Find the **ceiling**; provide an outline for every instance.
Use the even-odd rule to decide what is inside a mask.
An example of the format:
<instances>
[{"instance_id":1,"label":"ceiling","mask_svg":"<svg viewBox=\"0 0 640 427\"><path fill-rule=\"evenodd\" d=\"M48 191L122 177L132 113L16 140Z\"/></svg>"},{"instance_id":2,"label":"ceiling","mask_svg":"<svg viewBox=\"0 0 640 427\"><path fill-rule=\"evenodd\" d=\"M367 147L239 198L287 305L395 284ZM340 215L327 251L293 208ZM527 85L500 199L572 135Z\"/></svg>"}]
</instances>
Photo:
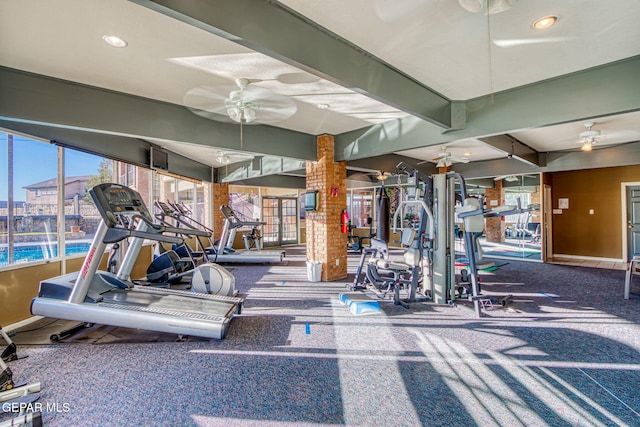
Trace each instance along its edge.
<instances>
[{"instance_id":1,"label":"ceiling","mask_svg":"<svg viewBox=\"0 0 640 427\"><path fill-rule=\"evenodd\" d=\"M586 80L584 70L608 70L615 64L640 56L640 3L636 0L585 0L559 1L489 0L490 7L509 6L499 13L471 12L471 8L484 0L383 0L321 1L283 0L273 3L259 0L184 1L60 0L53 2L0 0L0 66L189 108L194 90L204 91L221 106L240 76L275 96L293 100L295 114L267 125L305 135L334 134L339 141L338 155L361 171L364 161L371 170L382 169L382 160L406 159L433 162L444 146L452 155L470 157L465 171L475 176L521 172L574 167L581 160L557 160L562 153L579 151L578 135L588 120L604 135L594 148L640 142L640 81L631 77L625 88L608 88L610 81ZM182 136L153 131L134 133L109 122L91 129L74 124L74 118L42 121L24 114L0 114L5 119L139 137L210 166L218 167L249 160L257 153L302 159L285 146L276 154L247 139L256 137L247 128L238 143L215 139L205 145ZM548 15L559 16L556 25L546 30L533 30L533 20ZM119 35L129 44L124 48L114 48L103 42L103 35ZM225 114L199 114L219 127L230 126ZM540 154L559 163L549 169L549 163L536 162L518 152ZM504 160L510 154L524 161L512 166L486 162ZM451 109L450 121L434 111ZM549 106L535 94L549 96Z\"/></svg>"}]
</instances>

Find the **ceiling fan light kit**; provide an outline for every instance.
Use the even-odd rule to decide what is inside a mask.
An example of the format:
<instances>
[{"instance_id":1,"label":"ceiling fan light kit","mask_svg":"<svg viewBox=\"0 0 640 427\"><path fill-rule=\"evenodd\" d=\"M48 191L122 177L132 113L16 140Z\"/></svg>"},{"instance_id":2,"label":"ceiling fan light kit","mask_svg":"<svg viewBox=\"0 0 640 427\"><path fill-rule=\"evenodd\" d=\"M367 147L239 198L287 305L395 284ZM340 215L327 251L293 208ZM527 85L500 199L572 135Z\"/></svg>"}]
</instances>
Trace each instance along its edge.
<instances>
[{"instance_id":1,"label":"ceiling fan light kit","mask_svg":"<svg viewBox=\"0 0 640 427\"><path fill-rule=\"evenodd\" d=\"M582 143L581 151L592 151L593 145L597 143L598 139L604 137L599 130L592 129L595 123L591 122L584 123L584 125L587 130L579 134L579 141L577 142Z\"/></svg>"},{"instance_id":2,"label":"ceiling fan light kit","mask_svg":"<svg viewBox=\"0 0 640 427\"><path fill-rule=\"evenodd\" d=\"M245 94L245 90L251 81L245 78L239 78L234 81L239 88L239 89L231 92L228 99L224 102L227 109L227 114L233 121L241 123L250 123L256 119L256 113L251 99Z\"/></svg>"},{"instance_id":3,"label":"ceiling fan light kit","mask_svg":"<svg viewBox=\"0 0 640 427\"><path fill-rule=\"evenodd\" d=\"M256 113L254 109L248 106L232 106L227 108L227 113L230 118L234 121L240 123L250 123L254 121L256 117Z\"/></svg>"},{"instance_id":4,"label":"ceiling fan light kit","mask_svg":"<svg viewBox=\"0 0 640 427\"><path fill-rule=\"evenodd\" d=\"M485 10L485 13L491 15L503 12L511 8L519 0L458 0L460 6L469 12L473 13L477 13Z\"/></svg>"}]
</instances>

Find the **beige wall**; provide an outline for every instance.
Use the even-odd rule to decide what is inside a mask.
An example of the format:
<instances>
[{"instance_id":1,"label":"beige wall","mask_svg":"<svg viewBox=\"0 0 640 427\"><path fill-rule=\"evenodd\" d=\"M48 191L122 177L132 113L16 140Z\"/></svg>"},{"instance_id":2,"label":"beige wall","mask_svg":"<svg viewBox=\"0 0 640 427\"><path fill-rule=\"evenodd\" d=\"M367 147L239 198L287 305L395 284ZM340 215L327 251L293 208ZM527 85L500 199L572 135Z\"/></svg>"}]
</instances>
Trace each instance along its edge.
<instances>
[{"instance_id":1,"label":"beige wall","mask_svg":"<svg viewBox=\"0 0 640 427\"><path fill-rule=\"evenodd\" d=\"M621 182L640 182L640 166L626 166L620 167L577 171L548 173L544 180L552 187L552 209L558 209L558 198L569 198L569 209L562 209L562 214L553 214L553 253L569 255L620 259L622 255L622 207ZM593 215L589 214L590 208L594 211ZM590 154L597 155L597 151Z\"/></svg>"},{"instance_id":2,"label":"beige wall","mask_svg":"<svg viewBox=\"0 0 640 427\"><path fill-rule=\"evenodd\" d=\"M40 281L52 277L60 275L60 262L53 262L45 264L22 268L13 269L0 272L0 325L5 326L26 319L31 316L30 311L30 304L32 299L37 295Z\"/></svg>"}]
</instances>

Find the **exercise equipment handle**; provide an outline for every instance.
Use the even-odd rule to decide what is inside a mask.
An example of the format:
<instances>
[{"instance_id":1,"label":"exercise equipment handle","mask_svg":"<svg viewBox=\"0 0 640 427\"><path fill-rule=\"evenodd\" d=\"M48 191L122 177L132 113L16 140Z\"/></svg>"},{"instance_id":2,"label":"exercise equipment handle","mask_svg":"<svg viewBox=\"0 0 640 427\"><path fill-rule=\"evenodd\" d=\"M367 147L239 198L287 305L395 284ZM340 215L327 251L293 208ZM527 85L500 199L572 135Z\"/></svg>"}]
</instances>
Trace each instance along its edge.
<instances>
[{"instance_id":1,"label":"exercise equipment handle","mask_svg":"<svg viewBox=\"0 0 640 427\"><path fill-rule=\"evenodd\" d=\"M434 235L434 220L433 215L430 209L426 203L422 200L406 200L400 202L394 214L393 221L393 232L396 233L397 231L397 218L400 212L400 206L407 204L419 204L426 213L429 219L428 232L427 238L433 239Z\"/></svg>"}]
</instances>

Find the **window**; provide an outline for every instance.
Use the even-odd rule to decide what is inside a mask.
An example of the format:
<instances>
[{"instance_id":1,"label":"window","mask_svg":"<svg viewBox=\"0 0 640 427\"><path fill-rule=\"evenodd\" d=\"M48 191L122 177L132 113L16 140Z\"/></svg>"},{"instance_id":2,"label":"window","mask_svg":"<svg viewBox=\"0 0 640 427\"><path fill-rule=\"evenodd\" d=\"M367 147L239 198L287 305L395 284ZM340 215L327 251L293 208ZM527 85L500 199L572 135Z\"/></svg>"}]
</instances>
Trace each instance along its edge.
<instances>
[{"instance_id":1,"label":"window","mask_svg":"<svg viewBox=\"0 0 640 427\"><path fill-rule=\"evenodd\" d=\"M86 253L90 246L91 240L101 222L101 217L90 195L89 190L100 183L113 182L114 161L101 157L65 148L65 168L64 172L65 180L64 189L65 237L65 255L72 256Z\"/></svg>"},{"instance_id":2,"label":"window","mask_svg":"<svg viewBox=\"0 0 640 427\"><path fill-rule=\"evenodd\" d=\"M209 184L187 179L183 179L161 173L153 172L153 200L182 203L192 212L188 215L197 221L207 226L211 225L210 200L209 196L211 188ZM150 211L153 211L153 203L150 203Z\"/></svg>"},{"instance_id":3,"label":"window","mask_svg":"<svg viewBox=\"0 0 640 427\"><path fill-rule=\"evenodd\" d=\"M374 192L371 190L360 190L358 191L352 191L348 201L350 219L352 225L358 227L369 227L367 220L367 218L373 218L373 209L372 209L374 197Z\"/></svg>"},{"instance_id":4,"label":"window","mask_svg":"<svg viewBox=\"0 0 640 427\"><path fill-rule=\"evenodd\" d=\"M127 185L140 192L145 201L149 202L151 170L146 169L78 151L54 146L47 142L0 132L0 170L9 172L0 180L0 267L15 264L81 255L87 251L101 218L87 190L100 183L125 180ZM64 159L64 170L58 171L62 163L58 160ZM34 157L38 159L37 167L32 166ZM63 182L58 182L59 176L64 176ZM63 214L65 219L58 222Z\"/></svg>"},{"instance_id":5,"label":"window","mask_svg":"<svg viewBox=\"0 0 640 427\"><path fill-rule=\"evenodd\" d=\"M0 180L0 267L14 264L81 255L88 250L101 219L88 190L99 183L117 182L138 191L149 208L153 212L151 193L158 200L181 201L193 212L193 217L205 224L210 223L210 184L154 173L148 169L71 149L54 146L48 142L0 132L0 169L4 175ZM37 167L34 167L34 159L38 159ZM58 183L60 176L65 177ZM64 163L64 170L59 169Z\"/></svg>"},{"instance_id":6,"label":"window","mask_svg":"<svg viewBox=\"0 0 640 427\"><path fill-rule=\"evenodd\" d=\"M530 193L524 192L506 192L504 198L505 196L505 205L509 205L518 206L518 199L519 199L521 207L526 208L530 203ZM522 220L522 214L516 214L514 215L509 215L505 217L505 223L516 223Z\"/></svg>"},{"instance_id":7,"label":"window","mask_svg":"<svg viewBox=\"0 0 640 427\"><path fill-rule=\"evenodd\" d=\"M137 169L140 169L134 165L128 164L119 161L117 167L119 179L118 183L128 187L134 188L136 186L137 182L136 178L137 174Z\"/></svg>"},{"instance_id":8,"label":"window","mask_svg":"<svg viewBox=\"0 0 640 427\"><path fill-rule=\"evenodd\" d=\"M260 191L258 187L230 186L229 191L229 207L232 209L238 214L240 218L244 218L248 220L252 220L261 218Z\"/></svg>"},{"instance_id":9,"label":"window","mask_svg":"<svg viewBox=\"0 0 640 427\"><path fill-rule=\"evenodd\" d=\"M58 257L58 204L56 187L57 183L58 159L58 148L45 142L38 141L22 136L0 133L0 163L3 171L8 171L9 175L0 179L0 266L3 266ZM34 167L34 159L38 159L37 167Z\"/></svg>"},{"instance_id":10,"label":"window","mask_svg":"<svg viewBox=\"0 0 640 427\"><path fill-rule=\"evenodd\" d=\"M153 205L149 185L151 179L152 171L148 169L125 163L124 162L114 161L114 168L117 172L118 179L117 183L126 186L138 192L150 211L153 212Z\"/></svg>"}]
</instances>

